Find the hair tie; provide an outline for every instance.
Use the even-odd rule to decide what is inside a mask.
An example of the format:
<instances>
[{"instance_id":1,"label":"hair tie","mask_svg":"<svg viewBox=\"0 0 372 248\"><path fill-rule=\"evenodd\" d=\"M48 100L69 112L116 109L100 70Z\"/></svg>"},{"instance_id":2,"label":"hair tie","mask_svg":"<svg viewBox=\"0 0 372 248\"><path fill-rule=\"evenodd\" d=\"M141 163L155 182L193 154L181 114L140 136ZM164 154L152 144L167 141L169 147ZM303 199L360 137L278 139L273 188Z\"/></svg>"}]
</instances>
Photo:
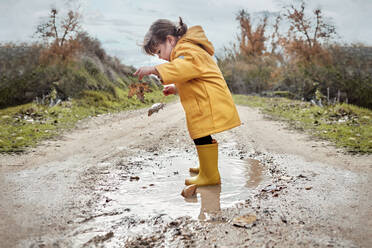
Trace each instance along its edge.
<instances>
[{"instance_id":1,"label":"hair tie","mask_svg":"<svg viewBox=\"0 0 372 248\"><path fill-rule=\"evenodd\" d=\"M176 29L176 34L179 35L181 34L182 27L180 26L179 25Z\"/></svg>"},{"instance_id":2,"label":"hair tie","mask_svg":"<svg viewBox=\"0 0 372 248\"><path fill-rule=\"evenodd\" d=\"M184 24L181 17L179 17L179 22L176 28L176 32L177 36L182 36L184 33Z\"/></svg>"}]
</instances>

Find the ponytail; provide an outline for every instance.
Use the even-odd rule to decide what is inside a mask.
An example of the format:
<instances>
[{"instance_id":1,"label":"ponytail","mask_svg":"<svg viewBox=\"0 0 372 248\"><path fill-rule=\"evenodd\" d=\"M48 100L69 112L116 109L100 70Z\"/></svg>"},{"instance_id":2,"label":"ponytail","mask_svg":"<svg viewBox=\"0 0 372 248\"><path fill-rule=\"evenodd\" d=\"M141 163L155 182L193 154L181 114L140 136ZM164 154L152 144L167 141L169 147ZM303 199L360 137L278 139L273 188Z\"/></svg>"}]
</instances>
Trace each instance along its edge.
<instances>
[{"instance_id":1,"label":"ponytail","mask_svg":"<svg viewBox=\"0 0 372 248\"><path fill-rule=\"evenodd\" d=\"M182 36L186 33L187 29L188 29L186 24L182 22L184 21L181 19L183 18L179 17L179 22L176 28L175 36Z\"/></svg>"}]
</instances>

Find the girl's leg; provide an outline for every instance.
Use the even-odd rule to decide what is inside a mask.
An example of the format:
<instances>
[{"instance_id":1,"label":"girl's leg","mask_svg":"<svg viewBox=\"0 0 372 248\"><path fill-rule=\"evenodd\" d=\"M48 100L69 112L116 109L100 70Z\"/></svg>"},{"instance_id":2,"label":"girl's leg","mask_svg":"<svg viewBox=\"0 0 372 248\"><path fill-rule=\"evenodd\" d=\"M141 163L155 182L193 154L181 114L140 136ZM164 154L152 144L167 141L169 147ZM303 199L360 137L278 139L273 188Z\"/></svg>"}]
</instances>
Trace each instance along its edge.
<instances>
[{"instance_id":1,"label":"girl's leg","mask_svg":"<svg viewBox=\"0 0 372 248\"><path fill-rule=\"evenodd\" d=\"M197 145L201 145L210 144L214 143L212 141L212 137L210 135L196 139L193 140L196 146Z\"/></svg>"},{"instance_id":2,"label":"girl's leg","mask_svg":"<svg viewBox=\"0 0 372 248\"><path fill-rule=\"evenodd\" d=\"M196 139L193 140L196 146L201 145L211 144L213 143L212 139L213 140L211 136L210 135ZM199 172L199 167L193 167L189 168L189 170L191 173L195 173L198 174Z\"/></svg>"},{"instance_id":3,"label":"girl's leg","mask_svg":"<svg viewBox=\"0 0 372 248\"><path fill-rule=\"evenodd\" d=\"M194 171L191 169L198 169L198 175L185 180L185 184L188 185L195 184L199 186L220 184L221 183L220 179L220 175L218 169L218 145L217 141L212 139L210 135L202 138L194 140L196 147L198 155L199 161L199 168L189 168L192 173Z\"/></svg>"}]
</instances>

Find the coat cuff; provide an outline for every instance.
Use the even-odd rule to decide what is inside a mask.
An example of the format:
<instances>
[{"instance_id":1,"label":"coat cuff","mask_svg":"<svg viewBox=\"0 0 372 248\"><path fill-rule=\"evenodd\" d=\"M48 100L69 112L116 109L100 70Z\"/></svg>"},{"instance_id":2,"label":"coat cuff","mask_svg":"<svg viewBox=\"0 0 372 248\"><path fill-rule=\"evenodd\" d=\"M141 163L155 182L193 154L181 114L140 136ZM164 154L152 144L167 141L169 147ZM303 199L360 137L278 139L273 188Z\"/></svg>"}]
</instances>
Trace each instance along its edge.
<instances>
[{"instance_id":1,"label":"coat cuff","mask_svg":"<svg viewBox=\"0 0 372 248\"><path fill-rule=\"evenodd\" d=\"M172 84L172 82L169 82L168 77L167 79L167 74L164 69L164 66L162 66L166 64L159 64L161 65L156 65L155 68L159 74L160 78L160 82L161 80L162 84L166 85L168 84Z\"/></svg>"}]
</instances>

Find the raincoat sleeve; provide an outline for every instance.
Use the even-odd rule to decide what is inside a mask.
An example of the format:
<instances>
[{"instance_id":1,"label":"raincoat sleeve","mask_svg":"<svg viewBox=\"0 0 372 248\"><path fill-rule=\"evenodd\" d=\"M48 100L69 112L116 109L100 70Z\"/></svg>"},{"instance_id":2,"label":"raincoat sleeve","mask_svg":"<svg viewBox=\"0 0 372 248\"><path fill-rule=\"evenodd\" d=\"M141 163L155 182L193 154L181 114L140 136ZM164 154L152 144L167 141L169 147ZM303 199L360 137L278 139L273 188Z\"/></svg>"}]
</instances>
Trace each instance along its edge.
<instances>
[{"instance_id":1,"label":"raincoat sleeve","mask_svg":"<svg viewBox=\"0 0 372 248\"><path fill-rule=\"evenodd\" d=\"M174 84L186 82L194 78L198 78L202 73L202 64L200 58L195 54L191 52L183 51L179 52L171 62L158 65L156 68L162 80L163 84Z\"/></svg>"}]
</instances>

